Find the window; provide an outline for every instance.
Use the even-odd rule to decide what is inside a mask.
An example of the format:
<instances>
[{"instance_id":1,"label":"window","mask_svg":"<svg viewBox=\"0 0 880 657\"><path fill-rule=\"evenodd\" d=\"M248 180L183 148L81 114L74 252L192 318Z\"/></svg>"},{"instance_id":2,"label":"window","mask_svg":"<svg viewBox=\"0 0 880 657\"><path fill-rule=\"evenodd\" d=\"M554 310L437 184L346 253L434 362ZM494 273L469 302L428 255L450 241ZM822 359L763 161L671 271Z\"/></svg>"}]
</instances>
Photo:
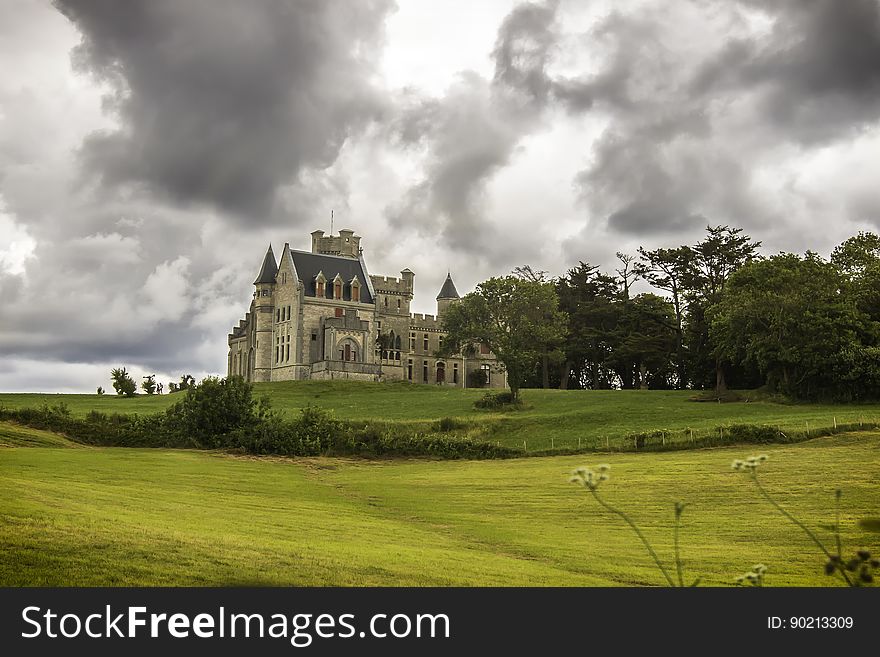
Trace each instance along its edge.
<instances>
[{"instance_id":1,"label":"window","mask_svg":"<svg viewBox=\"0 0 880 657\"><path fill-rule=\"evenodd\" d=\"M458 377L459 373L458 366L459 368L458 363L454 363L453 368L453 378L452 383L457 384L458 382Z\"/></svg>"},{"instance_id":2,"label":"window","mask_svg":"<svg viewBox=\"0 0 880 657\"><path fill-rule=\"evenodd\" d=\"M483 354L489 354L490 352L489 346L485 343L481 343L480 348L480 353Z\"/></svg>"},{"instance_id":3,"label":"window","mask_svg":"<svg viewBox=\"0 0 880 657\"><path fill-rule=\"evenodd\" d=\"M411 352L415 352L415 340L416 342L415 333L411 331L410 336L410 343L409 348Z\"/></svg>"},{"instance_id":4,"label":"window","mask_svg":"<svg viewBox=\"0 0 880 657\"><path fill-rule=\"evenodd\" d=\"M280 309L276 309L276 313L275 314L276 318L275 320L276 322L280 322L281 320Z\"/></svg>"},{"instance_id":5,"label":"window","mask_svg":"<svg viewBox=\"0 0 880 657\"><path fill-rule=\"evenodd\" d=\"M357 283L353 283L351 287L351 301L360 301L360 287Z\"/></svg>"},{"instance_id":6,"label":"window","mask_svg":"<svg viewBox=\"0 0 880 657\"><path fill-rule=\"evenodd\" d=\"M399 299L397 299L397 309L400 310L401 308L401 300Z\"/></svg>"},{"instance_id":7,"label":"window","mask_svg":"<svg viewBox=\"0 0 880 657\"><path fill-rule=\"evenodd\" d=\"M429 348L429 338L428 334L424 334L423 341L423 348L425 352L427 352Z\"/></svg>"},{"instance_id":8,"label":"window","mask_svg":"<svg viewBox=\"0 0 880 657\"><path fill-rule=\"evenodd\" d=\"M316 296L321 297L325 297L325 285L323 281L318 281L317 284L316 292Z\"/></svg>"},{"instance_id":9,"label":"window","mask_svg":"<svg viewBox=\"0 0 880 657\"><path fill-rule=\"evenodd\" d=\"M311 341L316 341L317 339L317 335L316 333L312 333L311 336Z\"/></svg>"},{"instance_id":10,"label":"window","mask_svg":"<svg viewBox=\"0 0 880 657\"><path fill-rule=\"evenodd\" d=\"M488 386L491 381L491 372L489 364L482 364L480 369L484 372L485 376L486 385Z\"/></svg>"},{"instance_id":11,"label":"window","mask_svg":"<svg viewBox=\"0 0 880 657\"><path fill-rule=\"evenodd\" d=\"M445 382L445 363L439 361L436 365L436 383L441 384Z\"/></svg>"},{"instance_id":12,"label":"window","mask_svg":"<svg viewBox=\"0 0 880 657\"><path fill-rule=\"evenodd\" d=\"M334 298L337 299L342 299L342 284L338 282L334 284Z\"/></svg>"},{"instance_id":13,"label":"window","mask_svg":"<svg viewBox=\"0 0 880 657\"><path fill-rule=\"evenodd\" d=\"M412 359L408 359L407 375L407 379L412 382L413 376L413 361Z\"/></svg>"},{"instance_id":14,"label":"window","mask_svg":"<svg viewBox=\"0 0 880 657\"><path fill-rule=\"evenodd\" d=\"M287 307L287 320L289 321L291 318L291 307L289 304Z\"/></svg>"},{"instance_id":15,"label":"window","mask_svg":"<svg viewBox=\"0 0 880 657\"><path fill-rule=\"evenodd\" d=\"M426 383L428 382L428 365L427 361L423 361L423 382Z\"/></svg>"},{"instance_id":16,"label":"window","mask_svg":"<svg viewBox=\"0 0 880 657\"><path fill-rule=\"evenodd\" d=\"M344 312L343 308L335 308L335 317L342 317L344 316Z\"/></svg>"},{"instance_id":17,"label":"window","mask_svg":"<svg viewBox=\"0 0 880 657\"><path fill-rule=\"evenodd\" d=\"M385 296L383 297L384 303L384 307L387 308L388 306L388 300L387 296Z\"/></svg>"}]
</instances>

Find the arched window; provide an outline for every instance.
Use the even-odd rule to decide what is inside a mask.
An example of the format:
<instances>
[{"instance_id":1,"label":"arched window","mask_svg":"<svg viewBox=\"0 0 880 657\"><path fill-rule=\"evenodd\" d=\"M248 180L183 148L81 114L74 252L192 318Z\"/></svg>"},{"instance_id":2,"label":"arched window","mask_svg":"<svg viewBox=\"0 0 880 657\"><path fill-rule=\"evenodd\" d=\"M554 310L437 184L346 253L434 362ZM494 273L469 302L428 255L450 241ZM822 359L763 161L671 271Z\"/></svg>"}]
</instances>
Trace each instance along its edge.
<instances>
[{"instance_id":1,"label":"arched window","mask_svg":"<svg viewBox=\"0 0 880 657\"><path fill-rule=\"evenodd\" d=\"M436 383L441 384L445 382L445 362L438 362L436 365Z\"/></svg>"},{"instance_id":2,"label":"arched window","mask_svg":"<svg viewBox=\"0 0 880 657\"><path fill-rule=\"evenodd\" d=\"M398 335L395 339L393 347L395 351L395 360L400 360L401 356L400 354L401 350L401 337Z\"/></svg>"}]
</instances>

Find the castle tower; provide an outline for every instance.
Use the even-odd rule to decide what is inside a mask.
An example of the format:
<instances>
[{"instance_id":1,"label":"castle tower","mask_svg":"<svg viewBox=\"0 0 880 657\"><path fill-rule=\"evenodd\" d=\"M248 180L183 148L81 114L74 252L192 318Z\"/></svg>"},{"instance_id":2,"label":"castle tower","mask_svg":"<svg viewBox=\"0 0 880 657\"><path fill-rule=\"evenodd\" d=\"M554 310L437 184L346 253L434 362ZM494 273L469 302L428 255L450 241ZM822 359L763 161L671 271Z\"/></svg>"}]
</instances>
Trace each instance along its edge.
<instances>
[{"instance_id":1,"label":"castle tower","mask_svg":"<svg viewBox=\"0 0 880 657\"><path fill-rule=\"evenodd\" d=\"M316 254L333 255L346 257L357 258L359 254L361 237L354 234L354 231L347 229L341 229L338 236L330 235L326 237L321 229L311 232L312 242L311 252Z\"/></svg>"},{"instance_id":2,"label":"castle tower","mask_svg":"<svg viewBox=\"0 0 880 657\"><path fill-rule=\"evenodd\" d=\"M438 320L443 315L450 305L459 301L460 297L456 289L450 273L448 272L446 279L441 289L436 298L437 304L437 316Z\"/></svg>"},{"instance_id":3,"label":"castle tower","mask_svg":"<svg viewBox=\"0 0 880 657\"><path fill-rule=\"evenodd\" d=\"M251 380L259 382L270 380L271 376L273 337L273 329L275 281L278 268L272 248L270 244L258 275L254 282L255 288L254 302L255 338L253 360L253 376Z\"/></svg>"}]
</instances>

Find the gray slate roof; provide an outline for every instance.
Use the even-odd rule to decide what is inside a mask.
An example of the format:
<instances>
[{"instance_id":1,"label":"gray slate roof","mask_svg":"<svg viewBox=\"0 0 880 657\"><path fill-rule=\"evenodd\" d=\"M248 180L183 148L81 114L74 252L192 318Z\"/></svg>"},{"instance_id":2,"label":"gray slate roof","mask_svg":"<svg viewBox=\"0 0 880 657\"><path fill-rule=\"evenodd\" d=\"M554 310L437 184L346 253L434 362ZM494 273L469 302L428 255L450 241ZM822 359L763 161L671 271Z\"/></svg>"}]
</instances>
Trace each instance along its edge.
<instances>
[{"instance_id":1,"label":"gray slate roof","mask_svg":"<svg viewBox=\"0 0 880 657\"><path fill-rule=\"evenodd\" d=\"M332 288L334 279L338 273L344 282L343 289L343 300L351 300L351 289L350 282L356 275L360 283L359 294L359 301L363 303L373 303L369 288L367 277L359 259L300 251L291 249L290 253L299 279L304 282L304 294L308 297L316 297L316 287L315 280L319 272L323 272L327 282L325 286L325 298L333 299Z\"/></svg>"},{"instance_id":2,"label":"gray slate roof","mask_svg":"<svg viewBox=\"0 0 880 657\"><path fill-rule=\"evenodd\" d=\"M274 283L278 270L271 244L270 244L259 273L253 284L268 283Z\"/></svg>"},{"instance_id":3,"label":"gray slate roof","mask_svg":"<svg viewBox=\"0 0 880 657\"><path fill-rule=\"evenodd\" d=\"M436 299L456 299L460 298L451 277L451 273L448 273L447 277Z\"/></svg>"}]
</instances>

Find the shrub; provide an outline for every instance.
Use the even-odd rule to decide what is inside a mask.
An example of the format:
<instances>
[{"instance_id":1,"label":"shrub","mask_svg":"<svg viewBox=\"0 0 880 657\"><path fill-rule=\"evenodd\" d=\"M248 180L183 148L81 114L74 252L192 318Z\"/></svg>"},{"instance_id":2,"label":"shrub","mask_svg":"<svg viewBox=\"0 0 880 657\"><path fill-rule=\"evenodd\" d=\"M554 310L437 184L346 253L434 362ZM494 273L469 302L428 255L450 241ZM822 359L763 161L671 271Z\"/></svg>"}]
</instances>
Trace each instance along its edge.
<instances>
[{"instance_id":1,"label":"shrub","mask_svg":"<svg viewBox=\"0 0 880 657\"><path fill-rule=\"evenodd\" d=\"M468 386L472 388L482 388L486 386L488 382L488 378L486 372L483 370L480 369L471 371L468 375Z\"/></svg>"},{"instance_id":2,"label":"shrub","mask_svg":"<svg viewBox=\"0 0 880 657\"><path fill-rule=\"evenodd\" d=\"M444 417L437 421L436 425L436 429L441 432L448 432L463 428L468 425L464 422L460 421L450 417Z\"/></svg>"},{"instance_id":3,"label":"shrub","mask_svg":"<svg viewBox=\"0 0 880 657\"><path fill-rule=\"evenodd\" d=\"M518 398L514 398L513 394L509 391L503 391L499 392L487 392L478 400L474 402L474 407L479 408L493 410L514 410L521 407L523 402Z\"/></svg>"},{"instance_id":4,"label":"shrub","mask_svg":"<svg viewBox=\"0 0 880 657\"><path fill-rule=\"evenodd\" d=\"M213 377L207 377L200 383L189 387L186 392L186 396L167 410L167 418L174 430L184 437L190 438L200 446L210 448L228 446L227 434L235 430L257 425L261 415L268 412L268 402L261 402L259 410L252 394L252 385L240 377L235 376L224 379Z\"/></svg>"}]
</instances>

